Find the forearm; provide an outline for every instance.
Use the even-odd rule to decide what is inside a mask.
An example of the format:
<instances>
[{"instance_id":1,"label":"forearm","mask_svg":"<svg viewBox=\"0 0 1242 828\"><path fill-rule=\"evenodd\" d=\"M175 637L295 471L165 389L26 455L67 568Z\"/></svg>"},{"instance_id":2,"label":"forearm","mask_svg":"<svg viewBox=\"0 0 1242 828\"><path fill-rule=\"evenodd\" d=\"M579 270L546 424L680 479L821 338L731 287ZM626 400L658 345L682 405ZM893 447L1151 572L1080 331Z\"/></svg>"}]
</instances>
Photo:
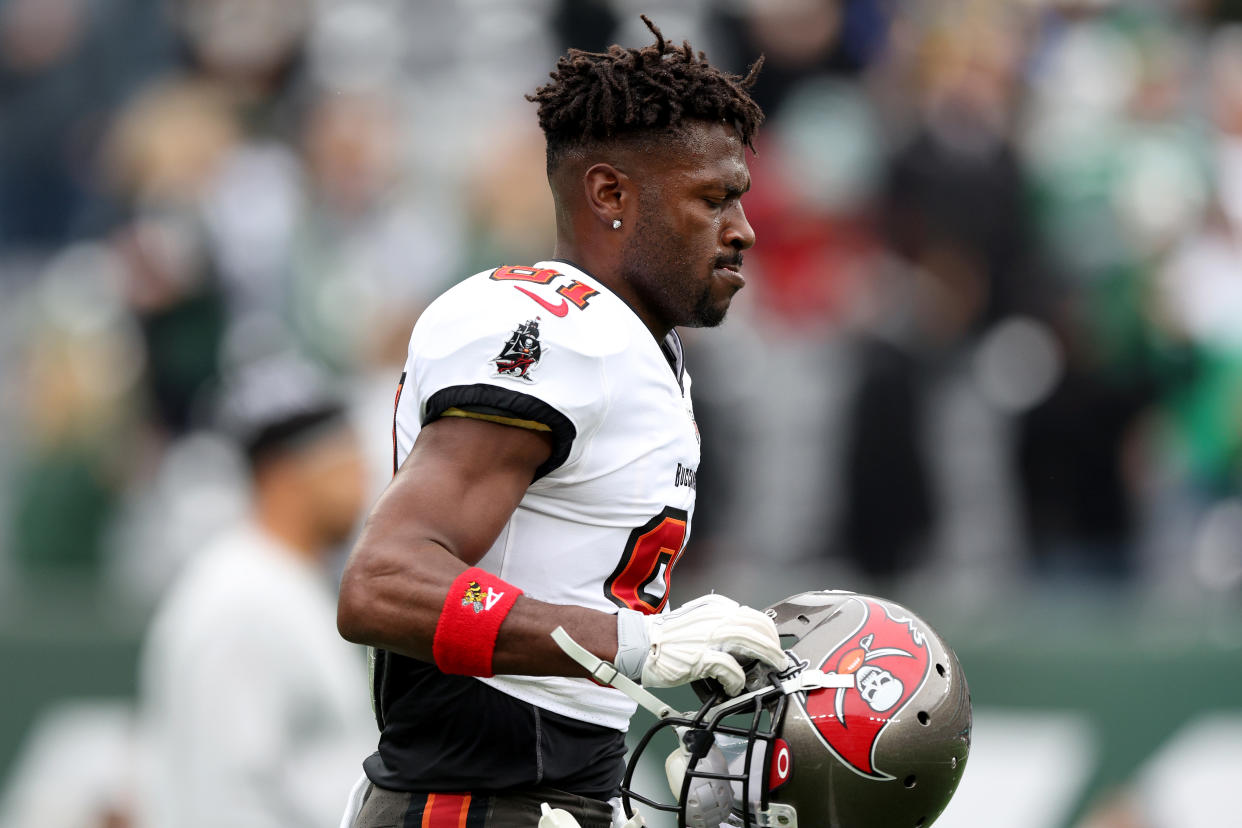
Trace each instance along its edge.
<instances>
[{"instance_id":1,"label":"forearm","mask_svg":"<svg viewBox=\"0 0 1242 828\"><path fill-rule=\"evenodd\" d=\"M494 658L494 672L509 674L582 676L586 674L550 637L556 626L563 626L576 641L602 660L613 661L617 650L616 615L578 606L549 604L522 596L501 626Z\"/></svg>"},{"instance_id":2,"label":"forearm","mask_svg":"<svg viewBox=\"0 0 1242 828\"><path fill-rule=\"evenodd\" d=\"M432 661L432 646L439 613L452 582L468 566L440 544L414 533L408 538L392 537L368 522L343 573L338 603L338 631L348 641L393 651L427 661Z\"/></svg>"},{"instance_id":3,"label":"forearm","mask_svg":"<svg viewBox=\"0 0 1242 828\"><path fill-rule=\"evenodd\" d=\"M342 581L337 624L344 638L434 663L433 644L442 608L455 579L467 568L467 564L440 544L424 538L399 551L386 551L364 535ZM493 670L497 673L535 675L583 675L582 670L552 641L551 631L560 625L597 656L610 661L617 654L616 621L613 614L576 606L550 604L522 595L514 605L500 627L493 658Z\"/></svg>"},{"instance_id":4,"label":"forearm","mask_svg":"<svg viewBox=\"0 0 1242 828\"><path fill-rule=\"evenodd\" d=\"M582 676L586 673L561 650L550 635L560 625L593 654L606 661L618 660L617 615L577 606L548 604L526 596L508 597L517 587L480 571L462 579L468 564L444 546L426 539L394 548L407 550L385 556L368 545L365 531L363 541L347 569L343 584L338 624L345 638L435 663L448 673ZM741 692L746 678L739 660L759 659L776 668L786 659L771 618L716 594L702 597L669 614L645 619L637 638L628 626L625 663L636 653L641 656L626 673L650 686L673 686L706 676L720 680L730 694ZM499 593L495 605L462 609L468 581L479 581L469 585L476 595ZM488 613L505 613L497 628Z\"/></svg>"}]
</instances>

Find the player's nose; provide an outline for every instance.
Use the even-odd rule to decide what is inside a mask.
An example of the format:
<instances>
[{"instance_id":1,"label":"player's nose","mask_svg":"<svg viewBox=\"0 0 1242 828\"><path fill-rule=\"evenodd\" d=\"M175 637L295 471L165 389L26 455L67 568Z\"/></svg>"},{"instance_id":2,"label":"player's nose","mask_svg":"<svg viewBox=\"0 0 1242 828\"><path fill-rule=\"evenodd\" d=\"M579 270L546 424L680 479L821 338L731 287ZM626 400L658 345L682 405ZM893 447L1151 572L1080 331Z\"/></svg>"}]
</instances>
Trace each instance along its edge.
<instances>
[{"instance_id":1,"label":"player's nose","mask_svg":"<svg viewBox=\"0 0 1242 828\"><path fill-rule=\"evenodd\" d=\"M753 246L756 239L755 232L746 217L744 210L739 202L731 213L730 220L724 229L723 240L725 245L740 250L745 250Z\"/></svg>"}]
</instances>

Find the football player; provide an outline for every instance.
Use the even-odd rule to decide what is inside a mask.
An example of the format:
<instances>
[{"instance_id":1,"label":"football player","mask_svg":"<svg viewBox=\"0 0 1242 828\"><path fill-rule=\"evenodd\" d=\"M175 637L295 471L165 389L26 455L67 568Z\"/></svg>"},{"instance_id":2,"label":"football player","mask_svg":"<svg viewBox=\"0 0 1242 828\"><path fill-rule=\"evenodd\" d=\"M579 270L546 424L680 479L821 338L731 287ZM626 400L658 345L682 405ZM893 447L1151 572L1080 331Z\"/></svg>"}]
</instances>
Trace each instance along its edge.
<instances>
[{"instance_id":1,"label":"football player","mask_svg":"<svg viewBox=\"0 0 1242 828\"><path fill-rule=\"evenodd\" d=\"M742 285L742 253L756 241L740 202L751 183L745 158L763 114L747 93L759 64L745 78L720 71L687 44L675 47L644 17L657 42L642 49L570 50L532 99L547 140L547 171L556 206L557 242L550 260L506 266L471 276L434 302L415 325L396 402L393 431L394 478L372 512L343 575L337 623L344 638L374 647L373 693L381 736L345 817L356 828L398 825L536 826L545 803L589 828L609 828L624 768L624 735L635 704L621 692L590 681L549 635L560 625L591 652L647 686L673 686L706 677L740 693L748 662L785 663L773 621L720 595L704 596L668 613L669 582L692 525L699 443L677 326L718 326Z\"/></svg>"}]
</instances>

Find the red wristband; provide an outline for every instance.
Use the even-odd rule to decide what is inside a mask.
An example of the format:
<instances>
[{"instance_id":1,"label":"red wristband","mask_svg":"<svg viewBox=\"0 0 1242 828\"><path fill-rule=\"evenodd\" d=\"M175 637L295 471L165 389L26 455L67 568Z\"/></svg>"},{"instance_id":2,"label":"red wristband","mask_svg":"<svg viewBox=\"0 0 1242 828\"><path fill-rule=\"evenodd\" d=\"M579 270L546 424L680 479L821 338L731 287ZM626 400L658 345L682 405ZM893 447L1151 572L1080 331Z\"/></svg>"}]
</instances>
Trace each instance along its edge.
<instances>
[{"instance_id":1,"label":"red wristband","mask_svg":"<svg viewBox=\"0 0 1242 828\"><path fill-rule=\"evenodd\" d=\"M433 656L436 665L443 673L487 677L494 675L492 664L495 645L501 624L523 591L486 571L473 566L458 576L449 589L437 625L433 641Z\"/></svg>"}]
</instances>

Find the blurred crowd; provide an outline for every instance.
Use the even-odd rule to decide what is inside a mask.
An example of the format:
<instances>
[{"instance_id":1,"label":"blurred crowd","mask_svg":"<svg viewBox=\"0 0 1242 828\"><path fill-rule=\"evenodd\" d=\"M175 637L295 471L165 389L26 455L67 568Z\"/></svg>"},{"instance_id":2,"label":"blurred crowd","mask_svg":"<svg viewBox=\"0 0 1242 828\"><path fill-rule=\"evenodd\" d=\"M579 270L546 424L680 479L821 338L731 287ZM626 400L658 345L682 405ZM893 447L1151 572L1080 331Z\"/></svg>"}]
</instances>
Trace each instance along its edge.
<instances>
[{"instance_id":1,"label":"blurred crowd","mask_svg":"<svg viewBox=\"0 0 1242 828\"><path fill-rule=\"evenodd\" d=\"M247 363L290 352L316 364L347 396L371 463L368 484L374 494L387 477L390 408L410 328L423 306L449 285L486 266L530 263L551 253L552 217L533 105L525 100L564 48L647 43L639 11L735 72L766 56L754 94L767 113L745 205L759 242L745 260L749 283L722 330L686 336L704 441L699 510L688 570L777 562L818 567L835 583L859 587L911 578L981 588L1000 583L1156 583L1188 591L1234 589L1242 579L1242 3L1233 0L515 0L4 0L0 15L0 585L69 578L109 585L150 604L207 536L246 509L248 482L234 439L216 420L218 390Z\"/></svg>"}]
</instances>

